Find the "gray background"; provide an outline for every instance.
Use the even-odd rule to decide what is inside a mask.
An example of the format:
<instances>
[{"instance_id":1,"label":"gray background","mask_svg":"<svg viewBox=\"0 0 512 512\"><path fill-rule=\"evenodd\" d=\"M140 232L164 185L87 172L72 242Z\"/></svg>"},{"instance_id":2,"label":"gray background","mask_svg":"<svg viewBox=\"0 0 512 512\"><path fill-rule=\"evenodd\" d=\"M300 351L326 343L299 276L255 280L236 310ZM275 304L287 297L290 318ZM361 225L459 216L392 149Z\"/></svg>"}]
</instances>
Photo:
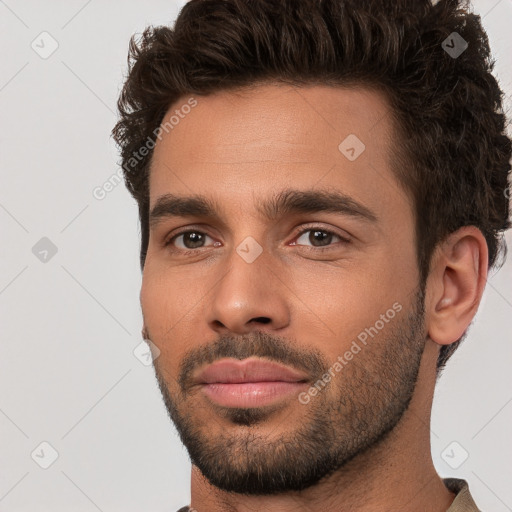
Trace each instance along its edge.
<instances>
[{"instance_id":1,"label":"gray background","mask_svg":"<svg viewBox=\"0 0 512 512\"><path fill-rule=\"evenodd\" d=\"M190 501L190 462L165 411L151 366L146 366L133 354L141 342L139 235L136 204L121 183L99 201L92 192L118 172L116 147L108 135L116 120L115 104L126 68L128 38L149 24L169 24L184 2L153 0L148 2L54 1L0 1L0 151L1 185L0 190L1 256L0 279L0 512L39 511L173 511ZM432 422L432 451L439 474L467 479L475 499L483 510L512 511L512 435L512 380L511 373L512 259L496 275L490 278L482 305L467 340L453 357L436 390ZM473 6L482 15L498 63L496 73L510 98L512 88L512 0L478 0ZM36 52L48 52L54 39L59 48L45 60ZM52 462L52 448L40 444L47 441L59 455L46 470L39 466ZM50 248L48 238L58 251L53 256Z\"/></svg>"}]
</instances>

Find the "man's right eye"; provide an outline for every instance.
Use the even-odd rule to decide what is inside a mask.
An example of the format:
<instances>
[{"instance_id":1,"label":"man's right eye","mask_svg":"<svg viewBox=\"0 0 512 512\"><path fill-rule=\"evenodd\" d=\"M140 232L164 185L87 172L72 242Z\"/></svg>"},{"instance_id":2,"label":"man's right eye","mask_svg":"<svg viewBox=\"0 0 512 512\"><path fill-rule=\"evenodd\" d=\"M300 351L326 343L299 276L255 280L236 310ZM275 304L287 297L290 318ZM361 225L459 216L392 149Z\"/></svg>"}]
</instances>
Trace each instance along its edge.
<instances>
[{"instance_id":1,"label":"man's right eye","mask_svg":"<svg viewBox=\"0 0 512 512\"><path fill-rule=\"evenodd\" d=\"M173 235L169 240L164 243L165 247L172 246L180 251L193 251L199 248L203 248L206 239L211 237L203 232L196 230L191 230L189 229L178 233Z\"/></svg>"}]
</instances>

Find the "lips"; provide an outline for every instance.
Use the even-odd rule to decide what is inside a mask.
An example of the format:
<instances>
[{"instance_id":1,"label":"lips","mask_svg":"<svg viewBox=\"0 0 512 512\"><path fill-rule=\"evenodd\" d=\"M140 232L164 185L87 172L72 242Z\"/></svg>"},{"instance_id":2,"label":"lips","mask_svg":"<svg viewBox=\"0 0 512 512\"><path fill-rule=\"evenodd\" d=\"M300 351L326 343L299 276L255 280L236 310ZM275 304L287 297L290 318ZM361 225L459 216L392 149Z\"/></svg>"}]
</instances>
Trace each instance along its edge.
<instances>
[{"instance_id":1,"label":"lips","mask_svg":"<svg viewBox=\"0 0 512 512\"><path fill-rule=\"evenodd\" d=\"M306 386L308 381L307 375L292 368L258 358L249 358L241 361L229 358L215 362L199 372L193 380L200 388L209 401L225 408L253 408L287 401L291 403L292 398Z\"/></svg>"},{"instance_id":2,"label":"lips","mask_svg":"<svg viewBox=\"0 0 512 512\"><path fill-rule=\"evenodd\" d=\"M249 358L241 361L229 358L218 361L208 366L199 372L193 380L195 384L214 384L219 383L230 384L260 382L308 382L308 376L302 372L286 366L259 358Z\"/></svg>"}]
</instances>

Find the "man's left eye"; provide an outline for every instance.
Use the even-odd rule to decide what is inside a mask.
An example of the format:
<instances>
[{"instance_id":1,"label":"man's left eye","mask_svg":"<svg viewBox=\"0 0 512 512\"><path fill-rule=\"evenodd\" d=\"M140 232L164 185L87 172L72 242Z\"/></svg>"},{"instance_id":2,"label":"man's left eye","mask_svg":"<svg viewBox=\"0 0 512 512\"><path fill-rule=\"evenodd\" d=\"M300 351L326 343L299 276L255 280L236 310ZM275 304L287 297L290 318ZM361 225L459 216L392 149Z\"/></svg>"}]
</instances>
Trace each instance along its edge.
<instances>
[{"instance_id":1,"label":"man's left eye","mask_svg":"<svg viewBox=\"0 0 512 512\"><path fill-rule=\"evenodd\" d=\"M308 228L310 229L303 230L297 240L298 241L292 245L311 243L313 247L323 247L332 245L333 237L337 238L339 241L347 243L349 242L349 240L331 231L323 229L315 228ZM301 242L301 238L303 241Z\"/></svg>"}]
</instances>

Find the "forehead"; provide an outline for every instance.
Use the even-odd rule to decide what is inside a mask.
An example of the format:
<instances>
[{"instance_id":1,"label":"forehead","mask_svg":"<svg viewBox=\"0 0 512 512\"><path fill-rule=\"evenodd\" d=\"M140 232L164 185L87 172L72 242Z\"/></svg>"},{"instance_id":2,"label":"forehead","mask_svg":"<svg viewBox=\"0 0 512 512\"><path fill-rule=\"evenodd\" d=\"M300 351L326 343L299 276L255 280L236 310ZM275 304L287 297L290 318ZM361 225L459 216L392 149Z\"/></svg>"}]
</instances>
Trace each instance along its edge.
<instances>
[{"instance_id":1,"label":"forehead","mask_svg":"<svg viewBox=\"0 0 512 512\"><path fill-rule=\"evenodd\" d=\"M187 195L194 193L208 194L224 191L236 191L242 205L256 190L264 193L265 186L274 190L294 188L310 189L316 186L332 186L357 199L382 191L382 179L396 187L391 173L393 132L389 106L383 93L371 89L318 86L299 87L273 84L216 93L206 96L193 96L195 105L190 109L190 96L182 97L167 110L161 126L168 122L168 130L163 130L154 150L150 174L150 208L159 196L170 191Z\"/></svg>"},{"instance_id":2,"label":"forehead","mask_svg":"<svg viewBox=\"0 0 512 512\"><path fill-rule=\"evenodd\" d=\"M153 159L158 159L162 150L179 150L178 158L186 158L228 154L232 158L232 147L250 145L240 157L246 160L247 152L263 146L270 152L275 145L269 144L277 133L280 139L296 146L295 150L300 154L302 149L310 149L316 142L325 141L325 133L339 138L349 131L368 141L370 135L378 138L391 130L388 103L383 93L377 90L320 86L299 87L286 85L261 85L232 91L223 91L206 96L194 96L197 105L192 108L188 106L191 96L184 96L170 106L162 122L171 121L167 131L162 133L162 140L157 142ZM258 154L259 160L264 155Z\"/></svg>"}]
</instances>

